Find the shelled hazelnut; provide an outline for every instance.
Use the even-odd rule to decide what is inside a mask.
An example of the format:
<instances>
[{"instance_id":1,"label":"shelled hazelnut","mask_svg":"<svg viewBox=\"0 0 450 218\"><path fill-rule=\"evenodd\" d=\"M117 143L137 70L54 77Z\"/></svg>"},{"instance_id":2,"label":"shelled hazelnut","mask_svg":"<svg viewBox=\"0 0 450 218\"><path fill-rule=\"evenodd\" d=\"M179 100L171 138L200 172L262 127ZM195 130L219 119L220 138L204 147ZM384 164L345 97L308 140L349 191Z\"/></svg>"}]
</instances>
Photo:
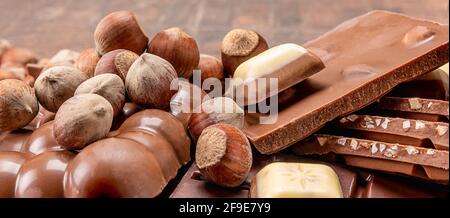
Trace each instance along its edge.
<instances>
[{"instance_id":1,"label":"shelled hazelnut","mask_svg":"<svg viewBox=\"0 0 450 218\"><path fill-rule=\"evenodd\" d=\"M189 35L179 28L175 27L176 28L171 28L158 32L148 44L148 52L152 54L156 55L168 61L173 66L180 77L190 78L192 74L194 69L198 66L200 57L199 54L199 50L196 42L194 38Z\"/></svg>"},{"instance_id":2,"label":"shelled hazelnut","mask_svg":"<svg viewBox=\"0 0 450 218\"><path fill-rule=\"evenodd\" d=\"M19 80L13 79L0 80L0 131L8 131L17 129L26 126L37 115L39 108L37 99L32 88L24 82Z\"/></svg>"},{"instance_id":3,"label":"shelled hazelnut","mask_svg":"<svg viewBox=\"0 0 450 218\"><path fill-rule=\"evenodd\" d=\"M123 49L118 49L109 52L102 56L98 62L96 66L94 75L106 74L106 73L118 75L124 82L130 67L139 56L134 52Z\"/></svg>"},{"instance_id":4,"label":"shelled hazelnut","mask_svg":"<svg viewBox=\"0 0 450 218\"><path fill-rule=\"evenodd\" d=\"M118 11L109 14L102 19L98 24L95 30L94 37L96 50L99 55L103 55L110 51L118 49L126 49L136 53L137 54L142 54L145 50L147 48L148 38L143 31L138 22L135 16L132 12L128 11Z\"/></svg>"},{"instance_id":5,"label":"shelled hazelnut","mask_svg":"<svg viewBox=\"0 0 450 218\"><path fill-rule=\"evenodd\" d=\"M238 106L231 98L223 97L219 97L217 98L211 99L204 102L196 109L196 113L192 113L192 114L188 123L188 128L191 135L194 141L196 141L204 129L214 124L220 123L224 123L232 125L239 129L242 129L244 125L244 113L243 109Z\"/></svg>"},{"instance_id":6,"label":"shelled hazelnut","mask_svg":"<svg viewBox=\"0 0 450 218\"><path fill-rule=\"evenodd\" d=\"M89 78L94 76L95 69L98 62L100 58L94 48L89 48L82 51L79 56L75 63L76 68L77 68L82 72L86 74Z\"/></svg>"},{"instance_id":7,"label":"shelled hazelnut","mask_svg":"<svg viewBox=\"0 0 450 218\"><path fill-rule=\"evenodd\" d=\"M227 33L224 38L222 42L221 49L222 62L224 69L225 73L229 76L233 76L234 72L240 64L253 57L261 53L269 48L267 42L261 35L254 31L241 29L234 29Z\"/></svg>"},{"instance_id":8,"label":"shelled hazelnut","mask_svg":"<svg viewBox=\"0 0 450 218\"><path fill-rule=\"evenodd\" d=\"M100 95L110 102L113 108L115 117L120 111L122 109L125 102L125 90L124 83L118 75L112 74L102 74L97 76L96 76L89 79L80 84L76 90L74 95L76 95L88 93Z\"/></svg>"},{"instance_id":9,"label":"shelled hazelnut","mask_svg":"<svg viewBox=\"0 0 450 218\"><path fill-rule=\"evenodd\" d=\"M96 94L80 94L69 99L63 103L56 114L53 129L54 136L57 142L64 148L70 150L78 150L83 148L87 145L106 136L111 128L113 117L113 109L110 103L104 98Z\"/></svg>"},{"instance_id":10,"label":"shelled hazelnut","mask_svg":"<svg viewBox=\"0 0 450 218\"><path fill-rule=\"evenodd\" d=\"M205 129L200 136L196 146L195 160L198 168L205 179L211 182L224 187L236 187L242 184L248 176L252 163L252 153L250 144L246 136L240 130L233 126L228 124L215 124Z\"/></svg>"},{"instance_id":11,"label":"shelled hazelnut","mask_svg":"<svg viewBox=\"0 0 450 218\"><path fill-rule=\"evenodd\" d=\"M171 97L175 94L176 90L171 90L170 85L173 80L177 78L177 75L175 70L169 62L155 55L144 53L132 64L128 72L125 82L126 91L129 98L135 103L141 106L160 109L167 109L169 106Z\"/></svg>"},{"instance_id":12,"label":"shelled hazelnut","mask_svg":"<svg viewBox=\"0 0 450 218\"><path fill-rule=\"evenodd\" d=\"M39 76L36 80L34 86L37 98L43 107L52 112L56 112L61 105L68 99L73 96L76 89L82 82L88 79L88 77L77 69L73 67L61 66L57 66L48 69L43 72Z\"/></svg>"}]
</instances>

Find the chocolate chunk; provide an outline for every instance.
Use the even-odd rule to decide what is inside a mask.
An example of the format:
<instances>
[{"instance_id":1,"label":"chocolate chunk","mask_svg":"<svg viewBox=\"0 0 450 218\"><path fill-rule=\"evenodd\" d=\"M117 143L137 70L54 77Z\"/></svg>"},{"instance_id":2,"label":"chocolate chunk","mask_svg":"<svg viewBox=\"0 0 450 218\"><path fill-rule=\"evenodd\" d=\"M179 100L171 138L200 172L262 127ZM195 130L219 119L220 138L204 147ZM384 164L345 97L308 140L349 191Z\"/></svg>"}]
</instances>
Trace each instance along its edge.
<instances>
[{"instance_id":1,"label":"chocolate chunk","mask_svg":"<svg viewBox=\"0 0 450 218\"><path fill-rule=\"evenodd\" d=\"M278 118L274 124L261 125L256 118L258 115L248 113L246 117L247 122L243 130L260 153L268 154L276 152L297 142L312 134L328 122L340 116L354 112L382 97L398 84L411 80L432 70L448 62L448 26L433 22L415 19L403 15L381 11L374 11L343 23L331 31L316 39L305 44L306 48L321 57L326 68L295 86L296 93L289 103L279 109Z\"/></svg>"}]
</instances>

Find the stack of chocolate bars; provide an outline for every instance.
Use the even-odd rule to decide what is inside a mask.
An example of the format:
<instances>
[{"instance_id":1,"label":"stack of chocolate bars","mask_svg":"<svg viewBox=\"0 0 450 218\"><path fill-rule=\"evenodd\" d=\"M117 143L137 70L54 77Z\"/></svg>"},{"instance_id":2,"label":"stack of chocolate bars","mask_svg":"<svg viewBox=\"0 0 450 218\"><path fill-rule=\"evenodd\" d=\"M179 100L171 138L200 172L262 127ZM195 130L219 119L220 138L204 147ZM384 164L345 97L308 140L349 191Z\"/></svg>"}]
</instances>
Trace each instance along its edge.
<instances>
[{"instance_id":1,"label":"stack of chocolate bars","mask_svg":"<svg viewBox=\"0 0 450 218\"><path fill-rule=\"evenodd\" d=\"M252 169L247 183L235 189L225 189L205 182L196 172L195 164L191 167L170 197L271 197L300 196L290 192L290 183L281 177L288 175L291 179L294 171L311 172L308 163L322 163L334 170L340 184L332 184L333 175L326 173L330 170L326 168L317 169L316 173L303 173L303 177L290 180L301 181L297 185L317 188L318 196L335 197L439 197L448 196L449 168L449 154L448 53L449 26L383 11L374 11L343 23L331 31L303 46L318 56L326 66L323 70L279 94L280 100L278 119L274 124L260 124L255 119L258 115L247 113L244 132L256 149ZM321 190L340 185L341 192L320 193ZM276 162L294 162L300 165L285 166L269 164ZM328 185L320 187L310 181L320 180ZM279 174L270 174L276 170Z\"/></svg>"}]
</instances>

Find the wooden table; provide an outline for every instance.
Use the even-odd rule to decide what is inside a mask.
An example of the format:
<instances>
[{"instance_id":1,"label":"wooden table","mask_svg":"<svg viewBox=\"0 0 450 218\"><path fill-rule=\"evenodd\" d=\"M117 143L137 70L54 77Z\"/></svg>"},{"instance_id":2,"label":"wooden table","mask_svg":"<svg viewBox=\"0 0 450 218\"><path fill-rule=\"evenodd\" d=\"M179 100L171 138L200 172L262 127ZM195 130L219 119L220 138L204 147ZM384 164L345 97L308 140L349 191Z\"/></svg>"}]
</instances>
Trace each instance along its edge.
<instances>
[{"instance_id":1,"label":"wooden table","mask_svg":"<svg viewBox=\"0 0 450 218\"><path fill-rule=\"evenodd\" d=\"M0 38L8 39L17 46L29 48L37 52L40 57L49 57L62 48L67 48L79 51L85 48L94 47L93 34L96 25L102 17L113 11L126 9L135 12L143 28L150 37L158 31L169 27L178 26L196 38L202 53L208 53L218 56L220 52L220 43L223 37L230 29L239 27L253 29L261 33L268 41L271 46L286 42L303 43L324 33L343 21L375 9L381 9L404 13L409 15L433 20L443 23L448 23L448 0L272 0L148 0L144 1L132 0L123 1L113 0L67 0L63 1L53 0L36 0L30 1L0 0Z\"/></svg>"}]
</instances>

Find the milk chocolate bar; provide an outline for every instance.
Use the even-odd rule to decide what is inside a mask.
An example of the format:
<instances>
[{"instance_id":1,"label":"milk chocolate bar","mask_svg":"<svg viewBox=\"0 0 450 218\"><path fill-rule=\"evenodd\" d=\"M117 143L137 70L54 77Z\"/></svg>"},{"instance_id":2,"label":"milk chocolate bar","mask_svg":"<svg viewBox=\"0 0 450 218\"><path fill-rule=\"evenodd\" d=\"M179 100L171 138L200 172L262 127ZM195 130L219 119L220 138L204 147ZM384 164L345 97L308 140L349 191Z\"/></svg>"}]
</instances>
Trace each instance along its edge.
<instances>
[{"instance_id":1,"label":"milk chocolate bar","mask_svg":"<svg viewBox=\"0 0 450 218\"><path fill-rule=\"evenodd\" d=\"M360 138L375 140L386 142L405 144L416 146L430 146L439 150L449 150L449 127L448 123L438 122L432 122L420 120L377 116L361 115L352 114L337 121L331 122L324 132L330 132L335 134L339 134L343 133Z\"/></svg>"},{"instance_id":2,"label":"milk chocolate bar","mask_svg":"<svg viewBox=\"0 0 450 218\"><path fill-rule=\"evenodd\" d=\"M192 165L170 197L175 198L246 198L250 197L249 185L255 176L259 171L270 163L281 162L306 163L318 163L327 164L326 162L317 161L283 153L279 153L268 156L255 154L253 158L253 163L248 180L247 184L236 188L223 188L205 181L200 178L192 178L192 175L198 175L195 173L198 169L195 164ZM339 179L344 199L345 198L350 198L356 193L357 185L357 174L354 172L340 166L328 164L329 165L336 173Z\"/></svg>"},{"instance_id":3,"label":"milk chocolate bar","mask_svg":"<svg viewBox=\"0 0 450 218\"><path fill-rule=\"evenodd\" d=\"M246 123L243 130L259 152L266 154L274 153L295 143L305 138L321 128L324 124L340 116L348 114L358 110L380 98L399 84L413 79L437 68L448 62L449 51L448 40L448 26L384 11L375 11L347 21L320 37L305 44L305 48L319 56L325 64L326 68L293 87L295 93L286 105L280 106L277 121L273 124L267 124L261 125L255 117L260 116L251 112L246 115Z\"/></svg>"},{"instance_id":4,"label":"milk chocolate bar","mask_svg":"<svg viewBox=\"0 0 450 218\"><path fill-rule=\"evenodd\" d=\"M403 83L395 87L388 95L392 97L406 97L411 98L415 97L428 99L443 100L448 100L449 92L449 83L448 66L448 62L447 64L414 80Z\"/></svg>"},{"instance_id":5,"label":"milk chocolate bar","mask_svg":"<svg viewBox=\"0 0 450 218\"><path fill-rule=\"evenodd\" d=\"M448 186L436 184L427 183L422 181L418 181L412 180L408 178L404 178L396 176L370 173L363 172L365 175L358 174L364 180L359 183L356 193L355 198L403 198L407 197L414 198L434 198L438 197L441 198L448 197L449 192Z\"/></svg>"},{"instance_id":6,"label":"milk chocolate bar","mask_svg":"<svg viewBox=\"0 0 450 218\"><path fill-rule=\"evenodd\" d=\"M424 120L433 121L448 121L449 117L449 102L444 100L427 99L419 98L413 98L391 97L384 97L379 100L376 104L376 109L382 114L390 114L399 116L407 118Z\"/></svg>"},{"instance_id":7,"label":"milk chocolate bar","mask_svg":"<svg viewBox=\"0 0 450 218\"><path fill-rule=\"evenodd\" d=\"M342 155L347 165L370 169L399 173L440 182L448 183L449 171L449 155L448 151L417 147L409 145L396 144L377 141L338 136L330 135L315 134L312 138L301 143L296 144L293 148L294 153L300 155L323 154L332 153Z\"/></svg>"}]
</instances>

